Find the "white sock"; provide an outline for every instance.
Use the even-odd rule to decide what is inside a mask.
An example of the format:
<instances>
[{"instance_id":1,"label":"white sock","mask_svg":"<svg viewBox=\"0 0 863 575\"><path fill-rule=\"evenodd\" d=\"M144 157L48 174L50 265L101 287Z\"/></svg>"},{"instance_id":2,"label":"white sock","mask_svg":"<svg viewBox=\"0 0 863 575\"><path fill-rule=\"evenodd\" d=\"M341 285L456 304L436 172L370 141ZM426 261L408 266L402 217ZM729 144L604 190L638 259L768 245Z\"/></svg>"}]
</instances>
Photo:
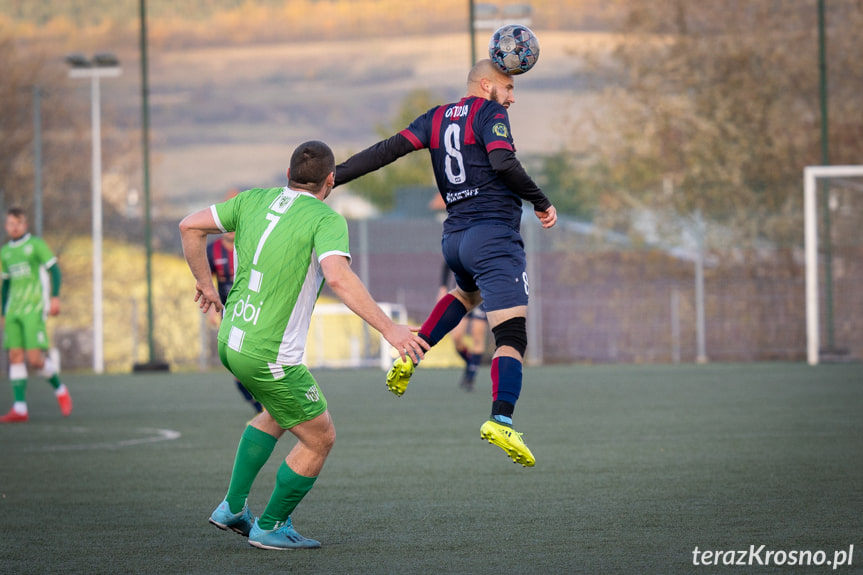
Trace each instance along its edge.
<instances>
[{"instance_id":1,"label":"white sock","mask_svg":"<svg viewBox=\"0 0 863 575\"><path fill-rule=\"evenodd\" d=\"M44 377L49 380L56 372L54 364L51 358L46 356L44 359L44 363L42 368L39 373Z\"/></svg>"},{"instance_id":2,"label":"white sock","mask_svg":"<svg viewBox=\"0 0 863 575\"><path fill-rule=\"evenodd\" d=\"M55 396L59 397L67 393L67 389L65 385L66 384L61 383L59 387L55 390Z\"/></svg>"},{"instance_id":3,"label":"white sock","mask_svg":"<svg viewBox=\"0 0 863 575\"><path fill-rule=\"evenodd\" d=\"M14 412L20 415L28 415L28 410L27 403L23 401L14 401L12 408Z\"/></svg>"}]
</instances>

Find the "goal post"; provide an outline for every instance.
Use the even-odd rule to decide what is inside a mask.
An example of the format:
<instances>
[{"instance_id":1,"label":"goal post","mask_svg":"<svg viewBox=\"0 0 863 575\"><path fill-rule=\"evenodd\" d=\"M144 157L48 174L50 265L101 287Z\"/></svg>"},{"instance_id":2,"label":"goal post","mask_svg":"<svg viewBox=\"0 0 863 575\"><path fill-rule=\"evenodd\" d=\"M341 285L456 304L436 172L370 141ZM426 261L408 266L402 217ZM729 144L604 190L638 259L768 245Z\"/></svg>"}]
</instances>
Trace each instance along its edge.
<instances>
[{"instance_id":1,"label":"goal post","mask_svg":"<svg viewBox=\"0 0 863 575\"><path fill-rule=\"evenodd\" d=\"M327 303L316 303L311 319L303 361L309 368L335 368L340 369L351 368L378 367L386 372L391 366L393 357L391 344L341 302ZM407 323L407 312L405 306L393 303L378 303L382 310L397 323Z\"/></svg>"},{"instance_id":2,"label":"goal post","mask_svg":"<svg viewBox=\"0 0 863 575\"><path fill-rule=\"evenodd\" d=\"M843 165L841 166L807 166L804 170L804 212L806 291L806 323L807 345L807 360L809 365L817 365L819 361L820 340L819 323L818 253L817 196L817 179L859 177L863 176L863 165Z\"/></svg>"}]
</instances>

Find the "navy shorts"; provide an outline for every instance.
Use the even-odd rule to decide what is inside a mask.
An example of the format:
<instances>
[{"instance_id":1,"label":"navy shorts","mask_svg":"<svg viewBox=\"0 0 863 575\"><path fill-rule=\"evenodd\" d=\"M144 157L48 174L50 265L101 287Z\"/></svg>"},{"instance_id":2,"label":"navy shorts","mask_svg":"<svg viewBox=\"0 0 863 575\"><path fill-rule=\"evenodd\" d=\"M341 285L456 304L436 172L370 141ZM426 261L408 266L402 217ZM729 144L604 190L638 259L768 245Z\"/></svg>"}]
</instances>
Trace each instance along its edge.
<instances>
[{"instance_id":1,"label":"navy shorts","mask_svg":"<svg viewBox=\"0 0 863 575\"><path fill-rule=\"evenodd\" d=\"M443 256L455 276L457 285L465 292L473 292L479 290L483 300L483 307L488 312L528 305L529 286L526 271L524 245L520 234L506 225L489 224L477 225L465 230L444 234L442 241Z\"/></svg>"}]
</instances>

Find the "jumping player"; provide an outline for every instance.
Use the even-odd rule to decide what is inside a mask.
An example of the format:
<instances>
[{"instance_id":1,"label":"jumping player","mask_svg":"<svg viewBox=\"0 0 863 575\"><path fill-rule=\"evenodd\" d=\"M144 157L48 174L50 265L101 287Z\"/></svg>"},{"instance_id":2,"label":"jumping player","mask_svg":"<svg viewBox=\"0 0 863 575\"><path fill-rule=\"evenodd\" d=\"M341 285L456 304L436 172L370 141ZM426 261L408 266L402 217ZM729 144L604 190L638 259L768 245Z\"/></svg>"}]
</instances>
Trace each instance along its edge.
<instances>
[{"instance_id":1,"label":"jumping player","mask_svg":"<svg viewBox=\"0 0 863 575\"><path fill-rule=\"evenodd\" d=\"M481 437L502 448L514 462L533 467L536 459L512 426L512 418L522 385L522 364L527 343L526 316L528 301L528 283L523 242L519 232L523 200L531 203L543 228L551 228L557 221L556 210L542 191L527 174L516 157L508 116L508 108L514 101L514 80L486 59L478 62L469 72L466 97L457 102L433 108L417 118L405 129L351 157L336 168L336 185L340 185L380 168L411 152L425 148L429 150L438 189L446 205L447 216L443 226L442 248L445 261L456 275L456 287L439 300L421 328L419 335L432 346L457 325L468 311L483 302L496 344L491 366L492 406L490 419L481 426ZM397 358L387 377L387 387L397 395L403 394L416 367L414 362Z\"/></svg>"},{"instance_id":2,"label":"jumping player","mask_svg":"<svg viewBox=\"0 0 863 575\"><path fill-rule=\"evenodd\" d=\"M21 208L13 207L7 211L5 227L9 240L0 250L0 265L2 269L2 309L4 317L4 348L8 350L9 364L9 374L14 400L11 410L0 418L0 423L28 422L29 418L26 396L28 377L27 364L46 378L54 390L62 415L69 416L72 410L72 399L66 386L61 382L51 359L43 353L50 347L45 324L47 315L56 316L60 311L59 295L61 282L61 275L57 259L43 240L28 233L28 223L25 212Z\"/></svg>"}]
</instances>

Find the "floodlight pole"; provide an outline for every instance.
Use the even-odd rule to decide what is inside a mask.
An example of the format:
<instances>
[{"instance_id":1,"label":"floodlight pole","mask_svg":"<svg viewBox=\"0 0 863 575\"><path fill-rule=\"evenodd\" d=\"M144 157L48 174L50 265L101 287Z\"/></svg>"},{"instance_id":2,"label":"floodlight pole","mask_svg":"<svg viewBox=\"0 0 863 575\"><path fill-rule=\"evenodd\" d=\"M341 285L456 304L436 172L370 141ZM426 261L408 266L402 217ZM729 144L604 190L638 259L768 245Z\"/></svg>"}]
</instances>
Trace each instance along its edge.
<instances>
[{"instance_id":1,"label":"floodlight pole","mask_svg":"<svg viewBox=\"0 0 863 575\"><path fill-rule=\"evenodd\" d=\"M71 68L68 76L73 79L89 78L91 83L91 133L92 155L92 227L93 263L93 371L100 374L104 372L103 291L102 286L102 241L103 237L102 218L102 187L100 92L100 78L120 76L121 70L118 66Z\"/></svg>"},{"instance_id":2,"label":"floodlight pole","mask_svg":"<svg viewBox=\"0 0 863 575\"><path fill-rule=\"evenodd\" d=\"M155 354L153 301L152 276L152 226L150 180L149 94L147 26L146 0L139 0L139 19L140 29L139 36L141 59L141 121L142 151L143 157L142 161L143 183L146 260L147 324L148 363L141 365L135 364L134 370L142 369L147 370L165 367L157 363Z\"/></svg>"},{"instance_id":3,"label":"floodlight pole","mask_svg":"<svg viewBox=\"0 0 863 575\"><path fill-rule=\"evenodd\" d=\"M831 220L830 211L830 188L829 183L826 179L822 184L823 189L822 206L824 225L824 236L825 302L827 349L832 351L834 347L834 322L832 256ZM829 154L829 131L828 106L825 19L825 11L824 0L818 0L818 32L819 54L819 93L821 117L821 161L824 166L830 165Z\"/></svg>"},{"instance_id":4,"label":"floodlight pole","mask_svg":"<svg viewBox=\"0 0 863 575\"><path fill-rule=\"evenodd\" d=\"M469 10L469 26L470 48L470 67L472 68L476 62L476 48L475 39L476 35L475 20L475 4L474 0L469 0L468 4Z\"/></svg>"},{"instance_id":5,"label":"floodlight pole","mask_svg":"<svg viewBox=\"0 0 863 575\"><path fill-rule=\"evenodd\" d=\"M39 85L33 85L33 121L34 143L34 229L36 236L43 237L43 206L42 171L42 137L41 103L42 91Z\"/></svg>"}]
</instances>

